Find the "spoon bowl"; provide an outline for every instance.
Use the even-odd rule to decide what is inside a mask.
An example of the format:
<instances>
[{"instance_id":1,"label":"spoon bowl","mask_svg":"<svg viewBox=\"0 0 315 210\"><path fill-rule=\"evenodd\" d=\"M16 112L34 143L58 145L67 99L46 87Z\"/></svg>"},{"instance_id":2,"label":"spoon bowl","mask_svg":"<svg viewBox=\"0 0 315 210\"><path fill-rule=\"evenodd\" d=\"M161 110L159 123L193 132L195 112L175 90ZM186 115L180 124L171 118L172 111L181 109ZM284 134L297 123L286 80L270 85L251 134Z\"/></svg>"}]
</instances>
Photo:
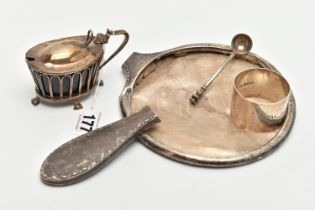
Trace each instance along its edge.
<instances>
[{"instance_id":1,"label":"spoon bowl","mask_svg":"<svg viewBox=\"0 0 315 210\"><path fill-rule=\"evenodd\" d=\"M248 35L244 34L238 34L233 37L231 44L234 54L239 55L245 55L251 50L253 43L251 39Z\"/></svg>"}]
</instances>

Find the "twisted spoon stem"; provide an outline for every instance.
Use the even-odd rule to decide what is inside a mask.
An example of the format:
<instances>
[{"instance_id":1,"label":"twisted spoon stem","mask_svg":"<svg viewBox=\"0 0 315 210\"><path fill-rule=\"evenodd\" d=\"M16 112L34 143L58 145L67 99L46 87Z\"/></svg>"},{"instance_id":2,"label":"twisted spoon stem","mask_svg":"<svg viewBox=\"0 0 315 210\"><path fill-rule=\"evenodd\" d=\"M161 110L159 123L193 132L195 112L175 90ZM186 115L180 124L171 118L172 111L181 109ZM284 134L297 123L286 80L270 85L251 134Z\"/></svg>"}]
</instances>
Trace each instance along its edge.
<instances>
[{"instance_id":1,"label":"twisted spoon stem","mask_svg":"<svg viewBox=\"0 0 315 210\"><path fill-rule=\"evenodd\" d=\"M207 82L201 87L191 96L189 100L192 105L196 105L197 104L199 100L210 85L216 78L224 69L231 60L235 57L235 53L233 51L228 58L225 61L214 74L211 78L209 78Z\"/></svg>"}]
</instances>

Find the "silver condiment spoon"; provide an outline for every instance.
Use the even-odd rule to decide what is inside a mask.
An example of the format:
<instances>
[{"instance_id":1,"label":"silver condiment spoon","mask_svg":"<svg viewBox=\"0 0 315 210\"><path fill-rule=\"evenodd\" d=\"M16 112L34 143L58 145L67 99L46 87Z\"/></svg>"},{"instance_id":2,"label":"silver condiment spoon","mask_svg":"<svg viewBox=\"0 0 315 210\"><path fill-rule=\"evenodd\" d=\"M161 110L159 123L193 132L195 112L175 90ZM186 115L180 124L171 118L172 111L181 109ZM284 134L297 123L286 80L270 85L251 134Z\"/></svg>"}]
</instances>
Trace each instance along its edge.
<instances>
[{"instance_id":1,"label":"silver condiment spoon","mask_svg":"<svg viewBox=\"0 0 315 210\"><path fill-rule=\"evenodd\" d=\"M251 39L248 35L244 34L237 34L237 35L233 37L231 45L233 50L233 51L223 64L220 67L208 81L189 98L190 102L192 105L196 105L203 94L207 89L209 86L215 79L224 69L231 60L236 56L243 56L249 53L251 49L253 44Z\"/></svg>"}]
</instances>

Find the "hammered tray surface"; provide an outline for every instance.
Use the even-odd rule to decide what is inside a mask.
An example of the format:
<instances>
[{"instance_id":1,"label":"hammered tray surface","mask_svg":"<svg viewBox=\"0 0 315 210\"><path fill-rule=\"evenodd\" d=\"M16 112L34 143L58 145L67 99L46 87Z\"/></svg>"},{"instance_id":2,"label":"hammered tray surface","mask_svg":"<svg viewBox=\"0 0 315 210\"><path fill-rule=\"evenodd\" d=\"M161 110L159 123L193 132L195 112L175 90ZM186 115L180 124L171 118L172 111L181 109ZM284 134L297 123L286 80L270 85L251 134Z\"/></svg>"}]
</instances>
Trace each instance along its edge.
<instances>
[{"instance_id":1,"label":"hammered tray surface","mask_svg":"<svg viewBox=\"0 0 315 210\"><path fill-rule=\"evenodd\" d=\"M129 105L123 101L122 107L125 111L129 109L134 112L148 104L160 118L162 122L140 137L141 142L162 155L181 162L199 166L224 167L240 165L255 161L266 155L282 142L289 132L294 120L295 106L293 95L291 96L287 118L283 124L277 127L276 131L260 133L242 129L234 125L230 119L230 106L234 79L237 74L247 69L263 66L275 70L273 66L258 57L251 55L252 61L246 60L234 59L211 85L203 97L196 106L190 105L189 100L190 96L214 73L227 57L228 53L212 51L212 48L200 50L196 49L188 50L181 54L181 48L165 53L151 55L149 60L145 55L137 55L135 60L131 56L124 66L129 78L129 86L127 81L126 88L131 88ZM124 100L124 92L121 99Z\"/></svg>"}]
</instances>

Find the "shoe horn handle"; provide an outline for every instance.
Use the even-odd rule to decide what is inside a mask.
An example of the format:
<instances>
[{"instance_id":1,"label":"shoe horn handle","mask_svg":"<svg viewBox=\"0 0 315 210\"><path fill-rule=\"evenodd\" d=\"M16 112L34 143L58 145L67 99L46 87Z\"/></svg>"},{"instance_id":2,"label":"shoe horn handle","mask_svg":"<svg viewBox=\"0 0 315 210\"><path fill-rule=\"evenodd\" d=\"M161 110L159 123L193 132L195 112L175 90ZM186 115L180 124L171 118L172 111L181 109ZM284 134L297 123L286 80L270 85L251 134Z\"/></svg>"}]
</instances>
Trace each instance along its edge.
<instances>
[{"instance_id":1,"label":"shoe horn handle","mask_svg":"<svg viewBox=\"0 0 315 210\"><path fill-rule=\"evenodd\" d=\"M130 143L131 143L136 136L160 121L157 115L147 106L142 109L142 110L116 122L97 129L73 139L62 145L50 154L43 163L40 171L40 175L43 182L49 185L66 185L75 183L84 179L106 164L111 160Z\"/></svg>"}]
</instances>

